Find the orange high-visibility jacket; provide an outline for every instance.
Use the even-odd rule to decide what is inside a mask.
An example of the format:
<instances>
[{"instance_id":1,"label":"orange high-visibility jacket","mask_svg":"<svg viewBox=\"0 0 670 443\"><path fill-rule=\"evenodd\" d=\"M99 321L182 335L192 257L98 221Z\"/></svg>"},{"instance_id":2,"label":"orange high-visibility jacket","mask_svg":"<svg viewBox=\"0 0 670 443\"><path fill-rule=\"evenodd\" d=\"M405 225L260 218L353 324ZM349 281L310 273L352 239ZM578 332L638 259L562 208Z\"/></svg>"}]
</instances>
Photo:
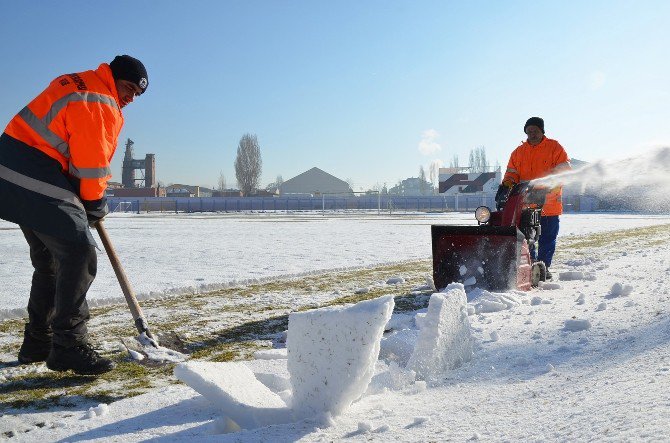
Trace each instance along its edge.
<instances>
[{"instance_id":1,"label":"orange high-visibility jacket","mask_svg":"<svg viewBox=\"0 0 670 443\"><path fill-rule=\"evenodd\" d=\"M559 171L570 168L569 158L563 147L555 140L544 137L538 145L534 146L525 141L512 152L503 181L511 181L516 184L522 181L528 181L546 176ZM555 187L547 196L542 211L542 216L553 216L562 214L562 187Z\"/></svg>"},{"instance_id":2,"label":"orange high-visibility jacket","mask_svg":"<svg viewBox=\"0 0 670 443\"><path fill-rule=\"evenodd\" d=\"M79 196L84 202L102 199L111 175L110 162L115 151L118 137L124 122L112 73L108 64L103 63L95 70L63 75L52 81L49 86L12 119L5 130L6 134L24 143L41 151L61 164L63 171L79 180Z\"/></svg>"}]
</instances>

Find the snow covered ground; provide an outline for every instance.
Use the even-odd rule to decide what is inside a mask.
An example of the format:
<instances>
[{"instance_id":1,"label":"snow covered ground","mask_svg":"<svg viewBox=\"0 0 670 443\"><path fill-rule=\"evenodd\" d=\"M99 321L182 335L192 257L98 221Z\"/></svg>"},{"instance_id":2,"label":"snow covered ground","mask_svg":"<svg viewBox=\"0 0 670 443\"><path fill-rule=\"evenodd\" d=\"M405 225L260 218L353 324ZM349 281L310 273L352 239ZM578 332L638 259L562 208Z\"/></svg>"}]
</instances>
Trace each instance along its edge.
<instances>
[{"instance_id":1,"label":"snow covered ground","mask_svg":"<svg viewBox=\"0 0 670 443\"><path fill-rule=\"evenodd\" d=\"M185 385L170 385L139 396L96 407L23 412L0 416L0 432L17 431L23 423L41 423L29 432L15 432L12 441L343 441L455 441L474 440L555 441L614 440L665 441L670 440L670 216L571 214L562 216L559 248L552 271L556 280L530 292L489 293L478 289L468 294L468 319L473 340L472 359L453 369L444 369L427 383L410 376L402 369L420 333L419 327L427 328L426 312L394 314L389 324L395 328L382 339L374 376L362 398L335 416L322 416L225 434L221 408ZM186 292L243 282L430 257L430 223L471 221L471 214L441 215L345 217L259 215L249 218L234 216L113 216L106 224L138 292L162 294L175 290ZM25 304L27 287L30 274L20 233L0 224L0 292L3 305L14 308ZM262 354L246 364L266 386L278 391L286 387L287 361L281 352ZM119 297L112 272L101 253L98 283L92 294L93 298ZM12 389L11 379L0 384L0 389Z\"/></svg>"},{"instance_id":2,"label":"snow covered ground","mask_svg":"<svg viewBox=\"0 0 670 443\"><path fill-rule=\"evenodd\" d=\"M320 271L368 266L431 257L430 224L476 224L473 213L422 214L390 216L386 214L355 215L287 214L151 214L112 214L107 217L105 225L138 298L157 297L167 294L193 293L281 277L308 274ZM27 245L17 225L0 220L0 319L24 316L32 274ZM664 222L664 216L620 214L567 214L562 217L560 236L564 236L650 225ZM103 250L98 256L98 275L89 292L88 299L91 306L124 299L106 255Z\"/></svg>"}]
</instances>

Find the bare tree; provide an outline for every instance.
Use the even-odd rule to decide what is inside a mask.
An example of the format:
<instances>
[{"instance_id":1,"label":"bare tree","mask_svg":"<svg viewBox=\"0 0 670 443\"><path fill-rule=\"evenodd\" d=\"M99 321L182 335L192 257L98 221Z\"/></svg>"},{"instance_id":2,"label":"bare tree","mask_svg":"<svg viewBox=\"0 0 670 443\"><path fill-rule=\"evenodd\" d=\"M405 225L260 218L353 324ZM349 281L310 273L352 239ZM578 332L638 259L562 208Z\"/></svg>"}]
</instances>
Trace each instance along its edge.
<instances>
[{"instance_id":1,"label":"bare tree","mask_svg":"<svg viewBox=\"0 0 670 443\"><path fill-rule=\"evenodd\" d=\"M262 162L260 150L256 135L246 133L241 137L238 147L236 159L234 163L237 181L244 197L248 196L254 190L258 188L259 181L262 169Z\"/></svg>"},{"instance_id":2,"label":"bare tree","mask_svg":"<svg viewBox=\"0 0 670 443\"><path fill-rule=\"evenodd\" d=\"M477 173L486 172L487 168L487 162L485 148L484 146L480 146L480 147L472 149L470 152L470 172Z\"/></svg>"},{"instance_id":3,"label":"bare tree","mask_svg":"<svg viewBox=\"0 0 670 443\"><path fill-rule=\"evenodd\" d=\"M438 160L433 160L435 161L431 162L429 171L430 181L432 185L433 189L431 193L431 194L435 194L435 189L439 188L439 175L440 161Z\"/></svg>"},{"instance_id":4,"label":"bare tree","mask_svg":"<svg viewBox=\"0 0 670 443\"><path fill-rule=\"evenodd\" d=\"M425 193L426 173L424 168L421 164L419 171L419 182L420 194L422 195L426 194Z\"/></svg>"},{"instance_id":5,"label":"bare tree","mask_svg":"<svg viewBox=\"0 0 670 443\"><path fill-rule=\"evenodd\" d=\"M283 184L283 179L282 175L277 175L275 184L278 192L281 193L281 188Z\"/></svg>"},{"instance_id":6,"label":"bare tree","mask_svg":"<svg viewBox=\"0 0 670 443\"><path fill-rule=\"evenodd\" d=\"M349 186L351 191L353 192L354 190L354 183L352 179L351 178L347 178L345 181Z\"/></svg>"},{"instance_id":7,"label":"bare tree","mask_svg":"<svg viewBox=\"0 0 670 443\"><path fill-rule=\"evenodd\" d=\"M479 147L480 171L478 172L486 172L488 167L486 154L484 145Z\"/></svg>"},{"instance_id":8,"label":"bare tree","mask_svg":"<svg viewBox=\"0 0 670 443\"><path fill-rule=\"evenodd\" d=\"M227 187L226 183L226 179L222 171L221 170L220 175L218 181L217 190L223 192L226 188Z\"/></svg>"},{"instance_id":9,"label":"bare tree","mask_svg":"<svg viewBox=\"0 0 670 443\"><path fill-rule=\"evenodd\" d=\"M458 168L459 166L459 159L457 154L454 154L450 162L450 167L453 168Z\"/></svg>"}]
</instances>

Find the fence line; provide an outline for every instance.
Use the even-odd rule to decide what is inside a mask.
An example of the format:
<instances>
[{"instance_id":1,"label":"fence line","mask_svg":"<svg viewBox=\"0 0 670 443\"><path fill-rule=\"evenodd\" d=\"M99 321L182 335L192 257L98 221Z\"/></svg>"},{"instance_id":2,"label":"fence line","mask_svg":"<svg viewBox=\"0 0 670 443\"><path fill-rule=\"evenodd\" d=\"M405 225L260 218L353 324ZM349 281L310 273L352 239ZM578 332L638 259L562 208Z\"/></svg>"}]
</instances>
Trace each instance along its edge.
<instances>
[{"instance_id":1,"label":"fence line","mask_svg":"<svg viewBox=\"0 0 670 443\"><path fill-rule=\"evenodd\" d=\"M376 196L342 197L206 197L201 198L187 197L108 197L108 204L111 212L165 212L182 213L205 212L237 212L248 211L271 212L313 211L338 211L342 212L373 211L380 209L382 213L425 212L446 212L473 211L479 206L495 207L494 196L392 196L386 195L381 197ZM599 210L598 201L585 196L571 196L563 203L566 212Z\"/></svg>"}]
</instances>

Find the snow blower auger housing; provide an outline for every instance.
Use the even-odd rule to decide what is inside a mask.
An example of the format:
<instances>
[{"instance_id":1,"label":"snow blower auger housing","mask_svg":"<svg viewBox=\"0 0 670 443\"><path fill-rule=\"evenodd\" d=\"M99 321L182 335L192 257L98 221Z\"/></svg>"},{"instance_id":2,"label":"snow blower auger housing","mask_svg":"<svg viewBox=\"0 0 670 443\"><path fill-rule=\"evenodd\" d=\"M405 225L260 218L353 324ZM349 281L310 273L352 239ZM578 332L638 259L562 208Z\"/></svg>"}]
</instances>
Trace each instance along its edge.
<instances>
[{"instance_id":1,"label":"snow blower auger housing","mask_svg":"<svg viewBox=\"0 0 670 443\"><path fill-rule=\"evenodd\" d=\"M474 212L478 225L467 226L431 225L433 264L433 277L436 288L441 289L453 282L460 282L468 289L476 287L489 290L500 291L515 289L527 291L546 279L546 268L543 262L532 262L528 245L536 242L540 234L540 214L546 191L534 188L526 181L514 186L497 201L497 211L492 211L487 207L481 206Z\"/></svg>"}]
</instances>

